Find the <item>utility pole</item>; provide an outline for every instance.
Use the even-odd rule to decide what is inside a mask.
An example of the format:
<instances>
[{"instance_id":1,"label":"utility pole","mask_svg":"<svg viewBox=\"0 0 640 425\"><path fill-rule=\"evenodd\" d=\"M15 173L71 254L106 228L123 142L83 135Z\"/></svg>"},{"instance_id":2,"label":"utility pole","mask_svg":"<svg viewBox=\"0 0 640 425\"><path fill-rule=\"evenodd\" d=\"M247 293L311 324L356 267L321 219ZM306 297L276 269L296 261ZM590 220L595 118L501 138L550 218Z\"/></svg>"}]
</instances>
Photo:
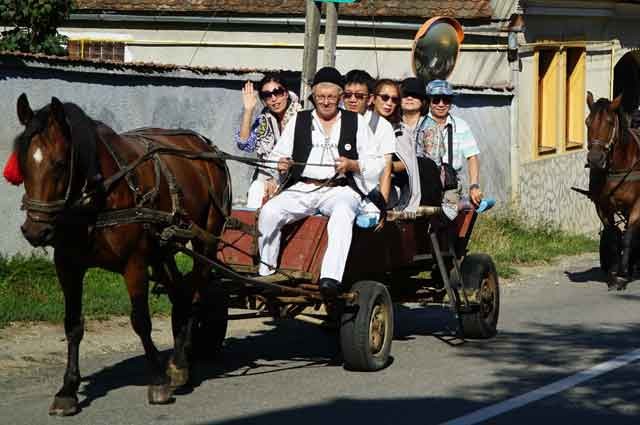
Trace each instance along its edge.
<instances>
[{"instance_id":1,"label":"utility pole","mask_svg":"<svg viewBox=\"0 0 640 425\"><path fill-rule=\"evenodd\" d=\"M334 2L328 2L326 5L325 31L324 38L324 66L335 66L337 37L338 19L338 4Z\"/></svg>"},{"instance_id":2,"label":"utility pole","mask_svg":"<svg viewBox=\"0 0 640 425\"><path fill-rule=\"evenodd\" d=\"M305 35L304 42L303 65L301 79L300 95L306 109L311 107L311 103L308 99L311 92L311 83L317 67L317 60L319 39L320 19L320 5L312 0L306 0Z\"/></svg>"}]
</instances>

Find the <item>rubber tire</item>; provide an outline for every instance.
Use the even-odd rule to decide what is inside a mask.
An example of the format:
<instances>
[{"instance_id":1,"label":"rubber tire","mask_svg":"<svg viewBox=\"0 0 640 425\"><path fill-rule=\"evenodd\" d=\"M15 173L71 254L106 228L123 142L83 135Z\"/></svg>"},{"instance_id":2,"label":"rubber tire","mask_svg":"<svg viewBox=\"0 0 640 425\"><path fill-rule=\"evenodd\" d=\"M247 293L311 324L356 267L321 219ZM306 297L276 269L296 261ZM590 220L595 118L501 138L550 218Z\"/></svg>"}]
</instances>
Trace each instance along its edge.
<instances>
[{"instance_id":1,"label":"rubber tire","mask_svg":"<svg viewBox=\"0 0 640 425\"><path fill-rule=\"evenodd\" d=\"M347 303L341 317L340 324L340 341L345 369L356 371L376 371L386 367L389 363L390 353L394 330L394 319L393 304L387 288L381 283L374 281L359 281L352 286L351 291L358 294L354 303ZM372 353L371 340L371 323L372 315L376 309L386 316L383 322L384 327L382 344L376 353Z\"/></svg>"},{"instance_id":2,"label":"rubber tire","mask_svg":"<svg viewBox=\"0 0 640 425\"><path fill-rule=\"evenodd\" d=\"M220 354L227 331L228 321L229 294L225 291L209 289L201 292L200 305L196 310L192 331L192 353L194 358L203 360L215 358Z\"/></svg>"},{"instance_id":3,"label":"rubber tire","mask_svg":"<svg viewBox=\"0 0 640 425\"><path fill-rule=\"evenodd\" d=\"M619 259L621 255L621 245L622 233L618 227L605 227L602 231L600 236L599 249L600 268L605 273L609 272L611 265L611 255L618 255Z\"/></svg>"},{"instance_id":4,"label":"rubber tire","mask_svg":"<svg viewBox=\"0 0 640 425\"><path fill-rule=\"evenodd\" d=\"M482 285L485 284L495 287L490 291L493 297L490 301L490 307L485 304L481 306L475 304L473 312L464 313L460 313L460 323L463 337L471 339L487 339L495 336L497 332L497 326L499 314L500 300L499 280L494 262L489 255L483 254L469 254L464 259L460 268L464 287L467 294L475 294L480 290Z\"/></svg>"}]
</instances>

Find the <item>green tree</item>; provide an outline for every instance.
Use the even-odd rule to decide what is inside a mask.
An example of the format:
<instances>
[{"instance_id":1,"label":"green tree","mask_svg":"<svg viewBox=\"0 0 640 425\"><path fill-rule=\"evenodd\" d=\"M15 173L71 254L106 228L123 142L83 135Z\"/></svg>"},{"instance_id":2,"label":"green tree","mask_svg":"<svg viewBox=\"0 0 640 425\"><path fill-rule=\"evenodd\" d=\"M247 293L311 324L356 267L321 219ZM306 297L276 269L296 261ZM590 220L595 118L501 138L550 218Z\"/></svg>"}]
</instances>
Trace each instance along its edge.
<instances>
[{"instance_id":1,"label":"green tree","mask_svg":"<svg viewBox=\"0 0 640 425\"><path fill-rule=\"evenodd\" d=\"M5 25L13 28L1 33L0 44L0 50L39 53L54 55L67 55L65 46L68 39L57 32L57 28L63 24L68 17L72 7L72 0L0 0L0 21Z\"/></svg>"}]
</instances>

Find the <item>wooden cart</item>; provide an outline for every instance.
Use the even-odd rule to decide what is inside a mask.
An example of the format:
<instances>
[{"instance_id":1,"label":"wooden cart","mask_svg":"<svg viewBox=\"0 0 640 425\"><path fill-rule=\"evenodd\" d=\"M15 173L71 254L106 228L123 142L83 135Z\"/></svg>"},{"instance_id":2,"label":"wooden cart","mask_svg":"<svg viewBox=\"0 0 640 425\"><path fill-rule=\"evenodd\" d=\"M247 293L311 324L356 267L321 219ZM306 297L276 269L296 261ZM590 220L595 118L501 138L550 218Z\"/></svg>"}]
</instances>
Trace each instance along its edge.
<instances>
[{"instance_id":1,"label":"wooden cart","mask_svg":"<svg viewBox=\"0 0 640 425\"><path fill-rule=\"evenodd\" d=\"M467 338L490 338L496 334L499 311L499 282L494 263L487 254L467 254L467 246L477 215L473 210L463 210L452 224L442 225L440 220L429 217L437 207L415 217L392 216L380 232L355 227L343 281L345 292L333 301L322 300L317 284L322 260L327 244L327 217L313 216L289 225L284 229L278 273L264 277L257 276L259 260L256 235L245 230L256 223L256 211L237 209L231 215L245 226L228 226L223 235L214 269L215 288L224 288L225 303L218 301L208 317L199 321L194 341L205 340L215 347L221 345L227 326L226 310L220 314L220 308L232 305L258 309L276 317L306 317L317 323L338 325L345 368L352 370L371 371L383 368L388 364L393 336L394 322L393 302L444 302L458 318L459 336ZM302 314L310 308L318 312L310 317ZM219 289L215 299L220 299Z\"/></svg>"}]
</instances>

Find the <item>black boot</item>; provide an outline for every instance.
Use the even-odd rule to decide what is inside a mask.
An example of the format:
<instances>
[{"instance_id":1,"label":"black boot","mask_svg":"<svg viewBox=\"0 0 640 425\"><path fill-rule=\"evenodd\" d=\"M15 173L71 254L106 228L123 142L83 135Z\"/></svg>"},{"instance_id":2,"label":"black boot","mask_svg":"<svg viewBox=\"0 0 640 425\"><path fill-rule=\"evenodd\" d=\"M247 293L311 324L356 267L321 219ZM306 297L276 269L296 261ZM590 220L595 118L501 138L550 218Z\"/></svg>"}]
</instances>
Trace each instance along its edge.
<instances>
[{"instance_id":1,"label":"black boot","mask_svg":"<svg viewBox=\"0 0 640 425\"><path fill-rule=\"evenodd\" d=\"M319 281L319 289L322 296L326 299L332 299L337 297L340 292L340 282L334 279L330 278L321 278Z\"/></svg>"}]
</instances>

